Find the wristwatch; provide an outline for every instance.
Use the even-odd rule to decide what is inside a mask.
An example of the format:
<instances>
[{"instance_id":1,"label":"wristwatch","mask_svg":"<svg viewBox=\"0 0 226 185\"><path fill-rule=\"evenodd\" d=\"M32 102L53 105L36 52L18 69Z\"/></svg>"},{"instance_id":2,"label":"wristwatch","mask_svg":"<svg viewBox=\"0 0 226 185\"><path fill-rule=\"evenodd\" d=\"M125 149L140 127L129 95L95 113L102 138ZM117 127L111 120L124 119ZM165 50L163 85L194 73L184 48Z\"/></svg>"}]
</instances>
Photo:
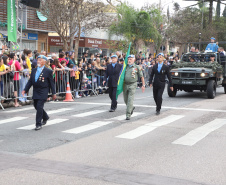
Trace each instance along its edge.
<instances>
[{"instance_id":1,"label":"wristwatch","mask_svg":"<svg viewBox=\"0 0 226 185\"><path fill-rule=\"evenodd\" d=\"M145 85L141 85L144 87L145 87Z\"/></svg>"}]
</instances>

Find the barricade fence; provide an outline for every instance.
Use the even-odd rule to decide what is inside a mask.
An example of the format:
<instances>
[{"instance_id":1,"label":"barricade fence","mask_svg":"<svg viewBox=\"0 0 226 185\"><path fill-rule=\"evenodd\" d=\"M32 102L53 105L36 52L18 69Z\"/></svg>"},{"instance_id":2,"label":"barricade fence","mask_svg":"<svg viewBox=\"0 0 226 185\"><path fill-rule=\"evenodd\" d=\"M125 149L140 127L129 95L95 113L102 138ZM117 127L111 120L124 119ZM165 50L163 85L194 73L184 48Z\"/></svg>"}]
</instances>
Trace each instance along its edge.
<instances>
[{"instance_id":1,"label":"barricade fence","mask_svg":"<svg viewBox=\"0 0 226 185\"><path fill-rule=\"evenodd\" d=\"M59 70L53 71L53 78L57 96L64 97L66 93L67 83L69 83L72 94L75 99L82 96L95 95L102 94L107 89L108 83L103 84L104 80L105 70L98 70L94 68L88 69L83 69L80 71L75 71L69 68L65 68L64 70ZM22 92L24 89L30 77L31 71L24 69L23 71L19 71L9 72L3 75L0 75L0 106L3 108L1 103L5 101L5 102L17 99L21 102L25 102L29 101L32 97L33 93L33 89L31 88L28 93L22 96ZM145 80L147 86L150 73L150 67L146 67L142 70ZM139 87L141 83L140 78L137 83ZM49 91L49 97L52 94L51 89ZM41 81L35 83L41 83Z\"/></svg>"}]
</instances>

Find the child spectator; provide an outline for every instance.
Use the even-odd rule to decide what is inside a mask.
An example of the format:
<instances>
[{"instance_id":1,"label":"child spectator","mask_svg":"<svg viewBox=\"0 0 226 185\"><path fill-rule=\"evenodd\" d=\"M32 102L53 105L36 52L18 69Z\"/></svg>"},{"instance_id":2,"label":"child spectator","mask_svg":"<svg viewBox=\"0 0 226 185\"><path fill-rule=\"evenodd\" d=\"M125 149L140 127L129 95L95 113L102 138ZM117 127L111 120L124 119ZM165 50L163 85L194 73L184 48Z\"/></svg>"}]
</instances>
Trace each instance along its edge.
<instances>
[{"instance_id":1,"label":"child spectator","mask_svg":"<svg viewBox=\"0 0 226 185\"><path fill-rule=\"evenodd\" d=\"M78 69L76 72L75 70L75 96L76 98L80 98L80 96L78 95L80 83L79 85L79 77L80 73Z\"/></svg>"}]
</instances>

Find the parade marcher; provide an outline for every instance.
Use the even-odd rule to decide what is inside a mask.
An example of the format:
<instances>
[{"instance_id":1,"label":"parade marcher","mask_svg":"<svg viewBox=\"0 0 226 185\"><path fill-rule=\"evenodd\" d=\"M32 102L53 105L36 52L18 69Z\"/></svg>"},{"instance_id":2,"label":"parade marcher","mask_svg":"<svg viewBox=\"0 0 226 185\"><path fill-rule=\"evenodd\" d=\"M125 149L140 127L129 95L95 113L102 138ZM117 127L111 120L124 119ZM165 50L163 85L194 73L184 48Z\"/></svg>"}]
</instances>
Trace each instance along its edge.
<instances>
[{"instance_id":1,"label":"parade marcher","mask_svg":"<svg viewBox=\"0 0 226 185\"><path fill-rule=\"evenodd\" d=\"M159 115L160 113L162 102L162 97L165 87L165 80L167 75L167 79L168 78L171 91L173 91L173 88L172 81L169 68L167 65L163 64L164 59L164 55L163 53L159 53L157 56L158 60L158 64L157 64L154 66L150 76L149 82L150 88L151 88L153 84L153 94L156 105L156 115ZM153 80L154 77L154 82Z\"/></svg>"},{"instance_id":2,"label":"parade marcher","mask_svg":"<svg viewBox=\"0 0 226 185\"><path fill-rule=\"evenodd\" d=\"M216 40L213 36L211 39L211 43L208 44L205 50L207 52L217 52L219 47L217 42L216 44L215 41Z\"/></svg>"},{"instance_id":3,"label":"parade marcher","mask_svg":"<svg viewBox=\"0 0 226 185\"><path fill-rule=\"evenodd\" d=\"M37 65L38 67L32 70L31 76L25 88L22 92L23 97L25 95L24 94L28 92L32 85L33 87L33 94L34 106L37 112L36 115L36 126L35 130L39 130L43 127L41 126L46 124L49 117L43 108L46 101L48 97L48 93L50 88L53 96L53 100L57 99L56 98L56 95L54 83L53 78L53 71L45 67L45 64L47 60L47 57L40 55L38 58Z\"/></svg>"},{"instance_id":4,"label":"parade marcher","mask_svg":"<svg viewBox=\"0 0 226 185\"><path fill-rule=\"evenodd\" d=\"M127 107L126 114L126 120L130 120L131 115L132 115L135 108L133 105L134 97L137 86L137 82L139 78L141 79L142 83L142 92L146 91L145 90L145 84L143 74L139 66L134 63L135 61L135 56L133 55L129 55L128 58L128 63L126 68L124 81L123 92L124 100Z\"/></svg>"},{"instance_id":5,"label":"parade marcher","mask_svg":"<svg viewBox=\"0 0 226 185\"><path fill-rule=\"evenodd\" d=\"M108 81L109 92L109 96L111 100L111 107L109 111L110 112L114 112L117 108L117 103L116 96L117 88L120 72L122 68L122 65L118 63L117 62L118 58L117 55L111 55L112 63L108 65L107 66L107 67L104 78L103 85Z\"/></svg>"}]
</instances>

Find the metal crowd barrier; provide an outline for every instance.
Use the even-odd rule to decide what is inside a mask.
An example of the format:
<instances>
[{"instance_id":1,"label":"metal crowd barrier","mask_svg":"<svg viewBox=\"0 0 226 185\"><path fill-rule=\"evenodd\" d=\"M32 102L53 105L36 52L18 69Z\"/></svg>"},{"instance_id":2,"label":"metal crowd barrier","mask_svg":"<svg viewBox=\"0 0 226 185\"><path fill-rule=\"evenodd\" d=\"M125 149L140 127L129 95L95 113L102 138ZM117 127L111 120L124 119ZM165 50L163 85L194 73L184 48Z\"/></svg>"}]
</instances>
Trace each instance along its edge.
<instances>
[{"instance_id":1,"label":"metal crowd barrier","mask_svg":"<svg viewBox=\"0 0 226 185\"><path fill-rule=\"evenodd\" d=\"M53 77L57 96L65 96L66 92L67 83L69 82L71 91L74 98L78 94L85 96L90 95L96 95L101 94L103 89L107 90L107 82L103 85L105 70L101 70L89 69L80 71L79 80L75 80L75 73L77 72L67 68L62 71L57 71L53 72ZM17 99L21 102L27 102L32 97L33 89L31 88L28 93L23 97L21 93L25 87L29 79L30 71L26 69L22 71L9 72L9 73L0 76L0 105L3 110L5 110L1 103L3 101L8 101ZM145 79L146 85L148 85L148 81L150 74L150 67L144 67L142 71ZM142 83L138 80L138 86ZM52 94L51 89L48 94L50 95ZM17 92L17 94L14 93Z\"/></svg>"}]
</instances>

